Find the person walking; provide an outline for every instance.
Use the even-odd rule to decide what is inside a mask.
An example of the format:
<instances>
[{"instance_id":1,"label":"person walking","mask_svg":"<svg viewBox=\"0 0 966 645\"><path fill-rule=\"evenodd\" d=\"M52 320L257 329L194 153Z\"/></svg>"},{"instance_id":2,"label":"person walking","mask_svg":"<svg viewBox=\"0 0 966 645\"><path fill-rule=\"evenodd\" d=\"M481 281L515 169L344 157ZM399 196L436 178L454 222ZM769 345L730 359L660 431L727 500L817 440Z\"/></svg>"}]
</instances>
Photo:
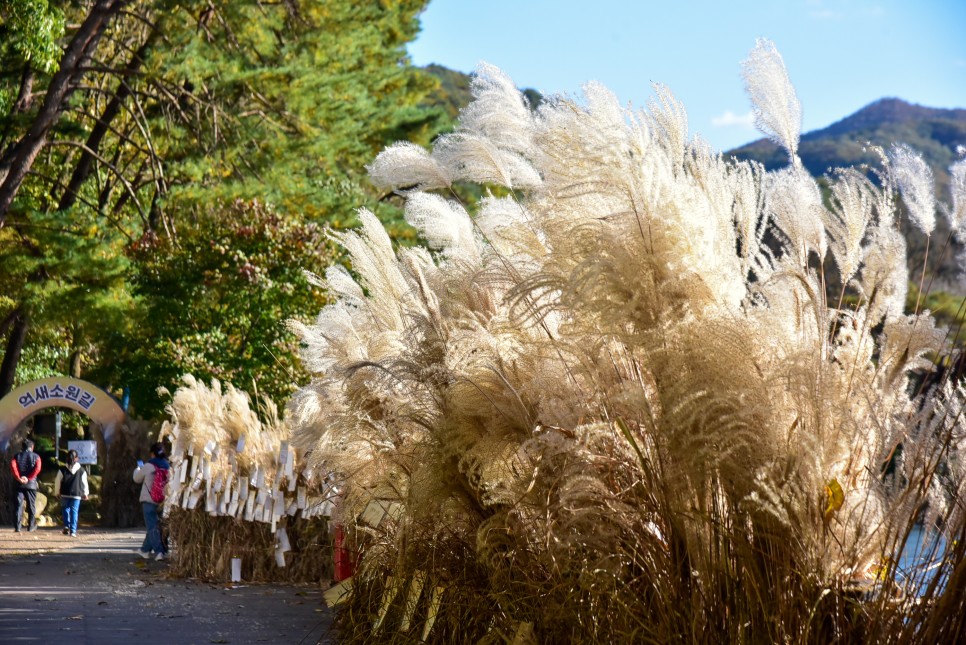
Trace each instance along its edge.
<instances>
[{"instance_id":1,"label":"person walking","mask_svg":"<svg viewBox=\"0 0 966 645\"><path fill-rule=\"evenodd\" d=\"M22 450L16 454L11 463L11 468L16 484L16 493L15 532L21 532L23 513L25 502L28 516L28 531L34 531L37 527L35 512L38 487L37 479L41 470L41 457L34 452L34 441L25 438L22 445Z\"/></svg>"},{"instance_id":2,"label":"person walking","mask_svg":"<svg viewBox=\"0 0 966 645\"><path fill-rule=\"evenodd\" d=\"M148 559L154 552L156 560L164 560L168 553L161 537L159 503L152 496L152 487L157 476L166 476L170 466L166 458L166 453L162 443L154 443L150 450L151 457L147 463L138 462L138 466L133 473L133 481L142 484L139 499L141 503L146 527L146 535L138 554L143 558ZM162 475L158 474L162 469L166 472Z\"/></svg>"},{"instance_id":3,"label":"person walking","mask_svg":"<svg viewBox=\"0 0 966 645\"><path fill-rule=\"evenodd\" d=\"M77 451L72 449L67 452L67 466L59 469L54 485L54 490L58 492L62 508L64 525L63 533L75 537L77 533L78 517L81 499L87 500L89 493L89 484L86 470L80 465Z\"/></svg>"}]
</instances>

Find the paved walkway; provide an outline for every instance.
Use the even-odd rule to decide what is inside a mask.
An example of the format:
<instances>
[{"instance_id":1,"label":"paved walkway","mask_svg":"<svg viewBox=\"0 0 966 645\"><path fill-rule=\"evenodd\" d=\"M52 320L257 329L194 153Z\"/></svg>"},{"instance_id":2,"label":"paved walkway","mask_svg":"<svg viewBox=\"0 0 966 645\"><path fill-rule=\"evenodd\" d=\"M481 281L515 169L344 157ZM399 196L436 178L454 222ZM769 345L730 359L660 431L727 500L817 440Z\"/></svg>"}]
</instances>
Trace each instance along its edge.
<instances>
[{"instance_id":1,"label":"paved walkway","mask_svg":"<svg viewBox=\"0 0 966 645\"><path fill-rule=\"evenodd\" d=\"M134 552L141 544L143 530L116 530L96 529L63 547L60 528L43 528L31 533L14 533L10 527L0 528L0 643L68 643L72 645L168 644L177 645L272 643L298 645L335 642L330 630L332 613L326 609L318 586L301 586L213 584L166 578L166 563L140 559ZM43 550L54 542L59 550L23 554L23 550Z\"/></svg>"}]
</instances>

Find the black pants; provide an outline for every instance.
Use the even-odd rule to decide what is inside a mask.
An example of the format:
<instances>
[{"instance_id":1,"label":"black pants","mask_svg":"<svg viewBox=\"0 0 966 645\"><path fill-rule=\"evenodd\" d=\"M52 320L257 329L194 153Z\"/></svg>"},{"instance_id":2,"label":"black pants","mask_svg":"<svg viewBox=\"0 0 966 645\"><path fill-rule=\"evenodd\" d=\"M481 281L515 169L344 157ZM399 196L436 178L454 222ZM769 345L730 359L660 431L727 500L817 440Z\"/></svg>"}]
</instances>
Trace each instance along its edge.
<instances>
[{"instance_id":1,"label":"black pants","mask_svg":"<svg viewBox=\"0 0 966 645\"><path fill-rule=\"evenodd\" d=\"M24 503L26 500L26 508L28 516L28 522L31 527L35 525L35 516L36 498L37 490L18 486L16 500L16 522L15 527L18 531L22 525Z\"/></svg>"}]
</instances>

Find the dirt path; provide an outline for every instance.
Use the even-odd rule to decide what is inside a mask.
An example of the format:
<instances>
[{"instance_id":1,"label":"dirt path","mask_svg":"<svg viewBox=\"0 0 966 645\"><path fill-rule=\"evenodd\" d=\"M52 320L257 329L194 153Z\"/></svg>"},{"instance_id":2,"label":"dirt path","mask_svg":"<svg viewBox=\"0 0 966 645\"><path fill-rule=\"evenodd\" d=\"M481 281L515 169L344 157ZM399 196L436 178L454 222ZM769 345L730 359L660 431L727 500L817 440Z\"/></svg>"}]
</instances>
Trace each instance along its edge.
<instances>
[{"instance_id":1,"label":"dirt path","mask_svg":"<svg viewBox=\"0 0 966 645\"><path fill-rule=\"evenodd\" d=\"M134 552L141 544L144 529L124 530L82 527L77 538L62 535L61 528L40 528L33 532L16 533L8 526L0 528L0 642L91 644L95 645L244 643L313 644L319 642L334 642L330 632L331 614L322 601L320 590L314 586L248 585L222 585L167 578L165 563L140 559Z\"/></svg>"},{"instance_id":2,"label":"dirt path","mask_svg":"<svg viewBox=\"0 0 966 645\"><path fill-rule=\"evenodd\" d=\"M66 549L82 545L91 545L104 541L109 541L115 539L119 536L137 532L137 530L123 530L81 526L77 537L71 537L63 534L60 525L55 527L39 527L36 531L28 532L24 528L19 534L8 527L0 527L0 558L13 555L35 554Z\"/></svg>"}]
</instances>

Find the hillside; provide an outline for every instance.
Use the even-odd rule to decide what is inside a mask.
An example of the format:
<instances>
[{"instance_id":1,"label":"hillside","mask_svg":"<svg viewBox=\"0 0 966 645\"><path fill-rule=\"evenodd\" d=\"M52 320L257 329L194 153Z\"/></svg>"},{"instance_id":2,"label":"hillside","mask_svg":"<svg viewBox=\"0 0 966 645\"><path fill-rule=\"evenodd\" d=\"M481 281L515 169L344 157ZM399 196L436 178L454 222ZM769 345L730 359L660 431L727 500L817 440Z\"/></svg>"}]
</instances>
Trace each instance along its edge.
<instances>
[{"instance_id":1,"label":"hillside","mask_svg":"<svg viewBox=\"0 0 966 645\"><path fill-rule=\"evenodd\" d=\"M471 76L436 64L432 64L422 68L439 81L439 87L428 95L426 103L441 107L454 122L460 110L469 103L471 99L470 86Z\"/></svg>"},{"instance_id":2,"label":"hillside","mask_svg":"<svg viewBox=\"0 0 966 645\"><path fill-rule=\"evenodd\" d=\"M815 176L822 176L833 168L868 163L874 165L878 163L877 156L866 149L866 142L888 149L893 143L906 143L921 154L935 173L938 197L948 204L949 166L955 161L957 146L966 146L966 109L943 109L920 106L895 98L885 98L871 104L851 115L825 128L803 134L798 152L805 167ZM936 231L933 235L927 279L931 275L935 276L934 286L963 295L966 291L955 256L963 252L963 248L951 248L940 258L939 253L948 235L948 227L944 218L939 218ZM725 153L740 159L755 159L770 169L782 167L788 163L787 154L774 143L766 139L760 139ZM910 269L914 276L920 274L926 249L926 238L914 231L907 231Z\"/></svg>"},{"instance_id":3,"label":"hillside","mask_svg":"<svg viewBox=\"0 0 966 645\"><path fill-rule=\"evenodd\" d=\"M896 98L885 98L871 104L851 115L823 129L810 132L801 137L799 154L805 167L814 175L819 176L827 172L829 168L875 162L877 158L864 149L867 142L887 148L894 142L906 143L920 152L936 173L938 186L943 191L948 183L947 167L954 161L956 146L966 145L966 109L939 109L912 104ZM769 170L787 164L787 155L774 143L766 139L761 139L728 152L740 159L755 159L765 164Z\"/></svg>"}]
</instances>

